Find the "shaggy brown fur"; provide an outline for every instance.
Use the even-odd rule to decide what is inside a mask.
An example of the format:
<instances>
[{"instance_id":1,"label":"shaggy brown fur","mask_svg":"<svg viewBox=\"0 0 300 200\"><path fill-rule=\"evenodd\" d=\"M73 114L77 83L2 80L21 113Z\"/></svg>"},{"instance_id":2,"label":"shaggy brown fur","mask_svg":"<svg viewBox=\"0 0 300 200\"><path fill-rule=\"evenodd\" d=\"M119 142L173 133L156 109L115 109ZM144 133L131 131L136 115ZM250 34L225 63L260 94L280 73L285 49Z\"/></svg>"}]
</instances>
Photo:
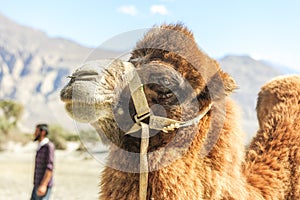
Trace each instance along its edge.
<instances>
[{"instance_id":1,"label":"shaggy brown fur","mask_svg":"<svg viewBox=\"0 0 300 200\"><path fill-rule=\"evenodd\" d=\"M183 78L189 82L197 96L198 105L200 110L214 100L214 108L200 122L197 127L189 127L167 133L159 133L150 138L149 155L148 154L150 172L149 176L148 199L221 199L225 198L243 199L248 198L249 194L245 186L246 182L241 172L243 153L242 137L238 128L234 104L225 97L237 87L229 75L221 71L216 61L210 58L199 50L191 33L181 25L170 25L151 30L137 45L130 60L136 66L137 70L145 71L149 68L155 68L155 76L150 70L150 76L145 77L141 74L143 81L147 83L151 82L147 78L158 76L159 73L164 74L168 73L168 68L172 68L181 74ZM101 199L138 199L139 174L122 172L108 167L103 172L101 183ZM145 90L149 106L158 103L164 107L169 118L176 119L190 119L198 114L197 109L189 108L189 112L185 112L186 116L183 116L182 106L188 107L192 100L186 100L184 105L175 103L169 99L159 98L160 89L150 84L145 86ZM109 166L123 165L133 169L137 168L139 160L117 148L110 151L110 162ZM208 134L213 115L221 117L213 123L212 128L224 125L221 131L215 128L218 132L210 131L211 136L221 134L216 144L206 157L201 156L205 139L209 138ZM120 139L121 144L117 145L130 152L139 152L139 139L128 136ZM172 144L161 152L159 150L173 140ZM222 122L222 114L226 109L226 120ZM179 85L173 90L180 89L184 90L183 86ZM173 155L184 154L178 158ZM225 102L225 108L221 105ZM170 164L163 167L166 163Z\"/></svg>"},{"instance_id":2,"label":"shaggy brown fur","mask_svg":"<svg viewBox=\"0 0 300 200\"><path fill-rule=\"evenodd\" d=\"M245 160L243 140L243 134L239 127L239 115L235 104L228 96L236 87L234 80L220 69L218 63L199 50L191 32L181 25L166 25L150 30L135 48L129 61L133 63L142 80L148 104L155 115L166 116L172 119L185 121L194 118L208 105L213 102L212 108L197 124L171 131L167 133L150 130L150 142L148 152L149 172L147 199L189 199L193 200L210 199L218 200L233 199L239 200L282 199L299 199L299 135L298 131L300 127L299 104L300 86L299 77L278 80L264 86L260 94L257 109L260 122L260 129L256 137L251 144ZM139 131L133 135L124 135L135 114L135 110L128 91L128 87L116 86L122 91L116 95L117 105L104 107L124 111L115 113L114 119L106 116L99 119L93 125L100 130L101 138L106 138L114 144L110 146L108 164L102 173L100 199L138 199L139 185L139 154L140 144ZM62 98L69 106L72 99L73 84L85 84L81 77L78 81L74 78L61 93ZM112 78L119 70L114 70L108 78L111 83L120 81L122 76L118 74L117 78ZM118 120L123 123L122 128L118 127ZM89 101L86 106L92 106Z\"/></svg>"},{"instance_id":3,"label":"shaggy brown fur","mask_svg":"<svg viewBox=\"0 0 300 200\"><path fill-rule=\"evenodd\" d=\"M245 170L245 174L249 183L254 187L259 190L265 199L300 199L300 132L300 76L289 76L285 77L280 77L275 79L263 86L259 94L257 106L257 114L259 122L259 129L257 135L253 140L249 148L247 155Z\"/></svg>"},{"instance_id":4,"label":"shaggy brown fur","mask_svg":"<svg viewBox=\"0 0 300 200\"><path fill-rule=\"evenodd\" d=\"M204 139L207 135L211 118L209 113L198 125L198 130L191 145L186 153L170 165L150 173L149 177L148 198L161 199L265 199L299 199L299 193L299 136L298 132L300 124L292 122L299 121L299 100L300 84L296 81L292 86L293 80L289 80L290 85L283 86L280 81L273 83L274 91L280 97L271 96L267 97L270 85L265 86L260 94L258 106L258 112L261 128L251 145L244 168L243 169L244 151L242 140L242 134L238 127L236 109L234 103L221 94L213 100L217 101L221 98L226 98L226 119L217 142L209 154L202 158L199 153L202 149ZM200 107L207 105L207 101L211 101L207 88L205 90L205 80L213 81L213 71L218 70L226 90L225 94L229 94L236 86L230 77L219 70L218 64L200 51L195 44L191 33L181 26L162 26L162 28L180 31L189 36L191 40L180 41L180 39L169 37L167 43L165 34L171 34L155 30L147 34L143 40L139 42L132 56L132 61L138 69L153 61L165 62L182 74L199 94ZM101 199L137 199L139 184L138 174L126 173L109 168L103 171L101 194ZM162 158L170 157L174 150L156 153L149 157L151 167L160 163ZM272 107L271 103L279 100L283 95L282 90L292 95L285 95L286 102L276 108L277 114L274 109L263 110ZM118 150L111 152L112 160L116 157L126 158L126 155L119 155ZM279 124L278 118L285 120L277 129L269 127L273 123ZM133 161L127 158L121 161L123 165L137 166L138 162L134 164L125 161ZM178 142L182 146L189 130L183 129L184 135ZM152 141L149 151L156 150ZM260 105L268 97L268 104ZM169 51L161 51L157 49L169 49ZM268 131L264 130L264 126L268 126ZM147 98L151 106L151 98ZM191 67L191 63L197 64ZM159 139L163 140L161 134ZM271 112L268 116L266 112ZM146 93L151 96L150 92Z\"/></svg>"}]
</instances>

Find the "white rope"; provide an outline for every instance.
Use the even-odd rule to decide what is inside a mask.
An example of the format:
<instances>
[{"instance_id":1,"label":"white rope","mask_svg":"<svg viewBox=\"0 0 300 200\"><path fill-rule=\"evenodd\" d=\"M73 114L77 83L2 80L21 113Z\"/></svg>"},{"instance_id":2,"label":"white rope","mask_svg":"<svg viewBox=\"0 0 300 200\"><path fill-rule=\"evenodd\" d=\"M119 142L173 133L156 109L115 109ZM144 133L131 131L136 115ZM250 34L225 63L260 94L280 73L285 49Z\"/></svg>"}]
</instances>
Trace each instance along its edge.
<instances>
[{"instance_id":1,"label":"white rope","mask_svg":"<svg viewBox=\"0 0 300 200\"><path fill-rule=\"evenodd\" d=\"M137 114L135 117L136 122L132 128L140 130L142 129L141 137L140 152L140 166L139 189L139 200L147 200L148 178L148 162L147 155L149 143L149 125L142 122L145 117L149 117L150 111L145 94L144 95L143 85L138 74L137 73L132 63L128 62L123 62L125 69L125 81L128 83L131 94L133 101Z\"/></svg>"},{"instance_id":2,"label":"white rope","mask_svg":"<svg viewBox=\"0 0 300 200\"><path fill-rule=\"evenodd\" d=\"M141 143L140 150L140 174L139 199L141 200L145 200L147 197L148 179L148 171L149 173L148 167L148 163L147 154L149 143L149 127L147 124L143 123L141 123L142 129Z\"/></svg>"}]
</instances>

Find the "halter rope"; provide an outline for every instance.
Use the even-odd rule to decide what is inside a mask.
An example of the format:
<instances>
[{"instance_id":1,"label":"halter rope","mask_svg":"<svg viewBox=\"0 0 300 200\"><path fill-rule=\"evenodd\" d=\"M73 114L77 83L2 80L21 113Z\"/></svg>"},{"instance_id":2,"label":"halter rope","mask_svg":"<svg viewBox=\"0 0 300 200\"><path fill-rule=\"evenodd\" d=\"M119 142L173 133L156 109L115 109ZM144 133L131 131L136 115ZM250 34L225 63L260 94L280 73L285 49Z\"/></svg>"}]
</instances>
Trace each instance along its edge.
<instances>
[{"instance_id":1,"label":"halter rope","mask_svg":"<svg viewBox=\"0 0 300 200\"><path fill-rule=\"evenodd\" d=\"M178 128L183 127L189 126L198 123L208 112L212 106L212 102L196 117L190 120L184 122L158 116L151 114L149 106L143 89L143 85L138 74L133 64L129 62L123 62L125 69L125 81L128 83L135 109L137 113L135 117L135 124L131 128L126 134L131 134L142 129L141 137L140 156L140 167L139 190L139 200L146 200L147 196L148 178L149 169L148 168L148 164L147 153L149 145L149 129L160 130L164 132L172 131ZM143 120L149 117L149 124L144 123Z\"/></svg>"}]
</instances>

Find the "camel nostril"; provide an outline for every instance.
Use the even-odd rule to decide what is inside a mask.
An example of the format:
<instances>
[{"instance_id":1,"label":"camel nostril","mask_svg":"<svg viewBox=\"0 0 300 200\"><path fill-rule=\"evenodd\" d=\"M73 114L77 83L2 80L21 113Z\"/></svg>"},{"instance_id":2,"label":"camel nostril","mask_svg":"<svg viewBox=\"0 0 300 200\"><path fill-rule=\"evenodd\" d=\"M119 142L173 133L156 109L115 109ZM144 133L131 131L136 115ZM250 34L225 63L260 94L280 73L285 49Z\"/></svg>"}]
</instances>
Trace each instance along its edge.
<instances>
[{"instance_id":1,"label":"camel nostril","mask_svg":"<svg viewBox=\"0 0 300 200\"><path fill-rule=\"evenodd\" d=\"M76 77L83 76L90 76L99 75L99 73L95 71L91 70L80 70L82 71L77 71L71 75Z\"/></svg>"},{"instance_id":2,"label":"camel nostril","mask_svg":"<svg viewBox=\"0 0 300 200\"><path fill-rule=\"evenodd\" d=\"M74 73L70 76L67 77L75 80L83 80L87 81L96 79L99 75L99 73L95 71L89 71L91 70L87 71L83 70L84 71L78 71Z\"/></svg>"},{"instance_id":3,"label":"camel nostril","mask_svg":"<svg viewBox=\"0 0 300 200\"><path fill-rule=\"evenodd\" d=\"M70 75L65 78L74 79L77 77L73 75Z\"/></svg>"}]
</instances>

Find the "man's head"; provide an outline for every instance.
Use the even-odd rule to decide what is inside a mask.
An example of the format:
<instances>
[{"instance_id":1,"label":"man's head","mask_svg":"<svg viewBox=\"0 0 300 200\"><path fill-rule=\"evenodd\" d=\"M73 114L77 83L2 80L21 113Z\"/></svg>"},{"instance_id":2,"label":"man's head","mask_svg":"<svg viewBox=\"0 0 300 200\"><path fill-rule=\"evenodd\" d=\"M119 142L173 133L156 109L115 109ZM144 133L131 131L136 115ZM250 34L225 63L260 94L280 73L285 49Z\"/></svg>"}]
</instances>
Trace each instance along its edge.
<instances>
[{"instance_id":1,"label":"man's head","mask_svg":"<svg viewBox=\"0 0 300 200\"><path fill-rule=\"evenodd\" d=\"M46 124L38 124L37 126L36 124L36 129L34 134L35 138L34 141L40 141L45 138L48 134L48 125Z\"/></svg>"}]
</instances>

